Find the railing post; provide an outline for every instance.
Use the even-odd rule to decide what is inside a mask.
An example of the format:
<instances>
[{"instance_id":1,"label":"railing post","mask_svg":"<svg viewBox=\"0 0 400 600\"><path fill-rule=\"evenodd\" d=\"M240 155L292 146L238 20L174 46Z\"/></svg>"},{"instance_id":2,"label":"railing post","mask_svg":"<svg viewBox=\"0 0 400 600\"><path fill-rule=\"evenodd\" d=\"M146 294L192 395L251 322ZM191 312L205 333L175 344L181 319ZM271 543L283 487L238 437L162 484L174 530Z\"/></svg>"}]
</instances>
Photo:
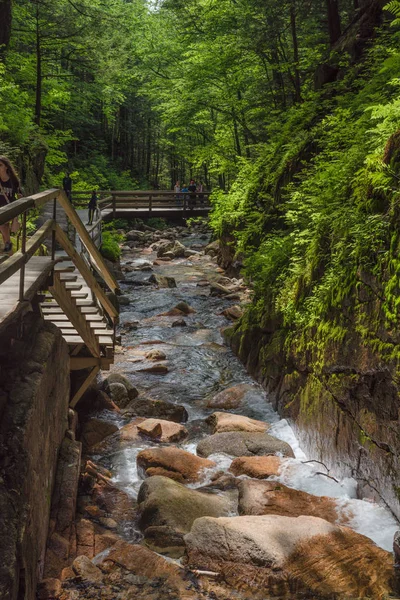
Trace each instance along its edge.
<instances>
[{"instance_id":1,"label":"railing post","mask_svg":"<svg viewBox=\"0 0 400 600\"><path fill-rule=\"evenodd\" d=\"M150 193L149 198L149 213L153 212L152 211L152 196Z\"/></svg>"},{"instance_id":2,"label":"railing post","mask_svg":"<svg viewBox=\"0 0 400 600\"><path fill-rule=\"evenodd\" d=\"M53 202L53 216L54 224L52 233L51 244L51 257L53 261L55 258L56 238L56 233L55 228L57 212L57 198L55 198Z\"/></svg>"},{"instance_id":3,"label":"railing post","mask_svg":"<svg viewBox=\"0 0 400 600\"><path fill-rule=\"evenodd\" d=\"M27 215L25 210L22 216L22 231L21 252L24 256L26 252L26 221ZM24 298L25 271L25 259L22 265L21 264L20 275L19 301L22 302Z\"/></svg>"},{"instance_id":4,"label":"railing post","mask_svg":"<svg viewBox=\"0 0 400 600\"><path fill-rule=\"evenodd\" d=\"M114 194L112 194L112 208L113 220L115 220L116 216L116 198Z\"/></svg>"},{"instance_id":5,"label":"railing post","mask_svg":"<svg viewBox=\"0 0 400 600\"><path fill-rule=\"evenodd\" d=\"M186 212L186 205L187 201L186 198L186 194L184 194L183 197L183 213L185 216Z\"/></svg>"}]
</instances>

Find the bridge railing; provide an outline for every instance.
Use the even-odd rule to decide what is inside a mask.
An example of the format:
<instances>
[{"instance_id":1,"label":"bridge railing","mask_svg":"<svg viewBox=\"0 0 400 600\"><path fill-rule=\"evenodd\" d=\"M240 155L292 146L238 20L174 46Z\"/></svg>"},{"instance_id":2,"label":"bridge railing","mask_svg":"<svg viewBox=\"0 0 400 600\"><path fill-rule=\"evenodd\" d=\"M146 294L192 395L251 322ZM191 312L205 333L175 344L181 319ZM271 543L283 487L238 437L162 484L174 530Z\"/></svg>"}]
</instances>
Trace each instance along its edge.
<instances>
[{"instance_id":1,"label":"bridge railing","mask_svg":"<svg viewBox=\"0 0 400 600\"><path fill-rule=\"evenodd\" d=\"M99 222L101 218L97 220L92 229L95 234L91 237L91 231L88 232L63 191L56 188L17 200L0 209L0 226L8 223L18 217L21 221L21 229L20 236L21 248L0 264L0 285L9 279L14 273L20 272L19 285L19 302L24 301L25 279L25 265L45 241L51 237L51 258L55 262L56 242L60 245L75 264L88 285L113 323L117 320L119 314L117 310L99 285L79 253L78 254L57 222L57 204L61 206L70 221L75 228L80 238L84 251L89 258L91 266L98 272L110 290L114 292L118 289L118 284L107 268L103 258L92 238L98 236ZM49 201L53 201L53 218L47 220L33 236L27 237L27 215L30 210L41 207Z\"/></svg>"},{"instance_id":2,"label":"bridge railing","mask_svg":"<svg viewBox=\"0 0 400 600\"><path fill-rule=\"evenodd\" d=\"M211 192L177 192L169 190L131 190L115 191L99 190L97 193L99 197L98 205L101 210L112 209L113 218L115 218L117 209L128 209L148 211L150 214L154 209L175 210L182 211L184 215L185 213L200 208L207 209L210 205L209 199ZM73 200L74 204L81 205L90 200L90 194L87 192L72 192Z\"/></svg>"}]
</instances>

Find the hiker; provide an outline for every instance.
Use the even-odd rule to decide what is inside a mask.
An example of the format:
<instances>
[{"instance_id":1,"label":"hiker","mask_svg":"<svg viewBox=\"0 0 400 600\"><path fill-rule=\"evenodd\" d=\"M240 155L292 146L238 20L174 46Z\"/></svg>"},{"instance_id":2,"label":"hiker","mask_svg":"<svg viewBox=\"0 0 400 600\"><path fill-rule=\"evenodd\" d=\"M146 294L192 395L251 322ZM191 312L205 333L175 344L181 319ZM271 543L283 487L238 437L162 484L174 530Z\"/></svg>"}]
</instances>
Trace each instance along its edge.
<instances>
[{"instance_id":1,"label":"hiker","mask_svg":"<svg viewBox=\"0 0 400 600\"><path fill-rule=\"evenodd\" d=\"M17 174L9 159L4 156L0 156L0 208L5 206L19 198L22 197L20 182ZM9 222L0 226L0 231L2 235L4 244L4 252L10 252L12 248L10 233L16 233L19 228L19 222L17 217L15 217L12 222L11 227Z\"/></svg>"},{"instance_id":2,"label":"hiker","mask_svg":"<svg viewBox=\"0 0 400 600\"><path fill-rule=\"evenodd\" d=\"M66 172L62 182L63 188L69 201L72 202L72 180L70 176L69 172Z\"/></svg>"},{"instance_id":3,"label":"hiker","mask_svg":"<svg viewBox=\"0 0 400 600\"><path fill-rule=\"evenodd\" d=\"M95 212L96 211L98 198L94 189L92 193L90 200L88 204L88 220L87 225L92 225Z\"/></svg>"},{"instance_id":4,"label":"hiker","mask_svg":"<svg viewBox=\"0 0 400 600\"><path fill-rule=\"evenodd\" d=\"M189 208L191 211L194 207L196 203L196 191L197 187L195 181L191 178L188 188L189 193L190 192L189 204Z\"/></svg>"}]
</instances>

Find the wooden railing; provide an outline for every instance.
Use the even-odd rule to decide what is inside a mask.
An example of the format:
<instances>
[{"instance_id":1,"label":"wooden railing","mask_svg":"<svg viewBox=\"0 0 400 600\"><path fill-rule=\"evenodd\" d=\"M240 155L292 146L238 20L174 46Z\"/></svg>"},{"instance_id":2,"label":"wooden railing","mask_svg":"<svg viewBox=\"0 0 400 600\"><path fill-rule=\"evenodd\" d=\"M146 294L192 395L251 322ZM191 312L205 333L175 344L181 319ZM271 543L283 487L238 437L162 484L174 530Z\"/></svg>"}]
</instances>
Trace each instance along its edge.
<instances>
[{"instance_id":1,"label":"wooden railing","mask_svg":"<svg viewBox=\"0 0 400 600\"><path fill-rule=\"evenodd\" d=\"M196 209L206 209L210 207L209 199L211 192L181 192L177 193L170 190L144 190L110 191L101 190L97 192L99 198L98 205L101 210L112 209L113 218L115 218L117 209L128 209L148 211L150 213L154 210L160 210L160 209L180 211L184 214ZM88 202L91 195L87 192L73 192L72 196L74 204L81 206Z\"/></svg>"},{"instance_id":2,"label":"wooden railing","mask_svg":"<svg viewBox=\"0 0 400 600\"><path fill-rule=\"evenodd\" d=\"M16 217L20 218L22 222L21 234L21 248L10 257L0 264L0 285L16 273L20 271L19 286L19 302L24 301L25 277L25 265L38 249L47 239L51 237L51 258L55 260L56 242L62 247L78 269L100 304L113 323L118 319L118 311L97 282L86 262L73 246L65 233L57 223L56 219L57 213L56 206L60 205L79 235L81 242L90 260L90 264L100 275L110 290L114 292L118 290L118 284L107 268L103 258L91 237L91 232L87 231L68 199L64 191L57 189L52 189L13 202L0 209L0 225L6 224ZM53 199L53 218L46 221L34 235L28 238L26 229L27 213L32 209L40 207ZM94 225L92 231L98 231L100 218Z\"/></svg>"}]
</instances>

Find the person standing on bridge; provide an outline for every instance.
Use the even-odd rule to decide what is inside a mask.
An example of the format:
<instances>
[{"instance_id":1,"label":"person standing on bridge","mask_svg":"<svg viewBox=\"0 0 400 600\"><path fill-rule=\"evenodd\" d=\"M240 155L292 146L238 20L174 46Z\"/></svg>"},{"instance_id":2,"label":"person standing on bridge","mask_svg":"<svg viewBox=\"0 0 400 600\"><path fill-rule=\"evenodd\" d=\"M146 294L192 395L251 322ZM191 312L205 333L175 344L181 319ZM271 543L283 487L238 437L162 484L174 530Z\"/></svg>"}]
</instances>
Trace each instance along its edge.
<instances>
[{"instance_id":1,"label":"person standing on bridge","mask_svg":"<svg viewBox=\"0 0 400 600\"><path fill-rule=\"evenodd\" d=\"M188 188L189 193L190 191L189 208L191 211L194 207L196 203L196 191L197 187L195 181L191 178Z\"/></svg>"},{"instance_id":2,"label":"person standing on bridge","mask_svg":"<svg viewBox=\"0 0 400 600\"><path fill-rule=\"evenodd\" d=\"M63 188L66 194L69 201L72 202L72 180L70 176L69 172L66 172L62 182Z\"/></svg>"},{"instance_id":3,"label":"person standing on bridge","mask_svg":"<svg viewBox=\"0 0 400 600\"><path fill-rule=\"evenodd\" d=\"M22 196L20 182L15 170L8 158L4 156L0 156L0 208L6 206ZM10 230L15 233L19 228L18 218L17 217L12 221L11 228L9 223L0 226L0 231L2 235L4 244L4 252L9 252L12 250L12 246L10 236Z\"/></svg>"},{"instance_id":4,"label":"person standing on bridge","mask_svg":"<svg viewBox=\"0 0 400 600\"><path fill-rule=\"evenodd\" d=\"M98 198L94 189L92 193L88 206L88 220L87 225L92 225L95 212L96 211Z\"/></svg>"}]
</instances>

